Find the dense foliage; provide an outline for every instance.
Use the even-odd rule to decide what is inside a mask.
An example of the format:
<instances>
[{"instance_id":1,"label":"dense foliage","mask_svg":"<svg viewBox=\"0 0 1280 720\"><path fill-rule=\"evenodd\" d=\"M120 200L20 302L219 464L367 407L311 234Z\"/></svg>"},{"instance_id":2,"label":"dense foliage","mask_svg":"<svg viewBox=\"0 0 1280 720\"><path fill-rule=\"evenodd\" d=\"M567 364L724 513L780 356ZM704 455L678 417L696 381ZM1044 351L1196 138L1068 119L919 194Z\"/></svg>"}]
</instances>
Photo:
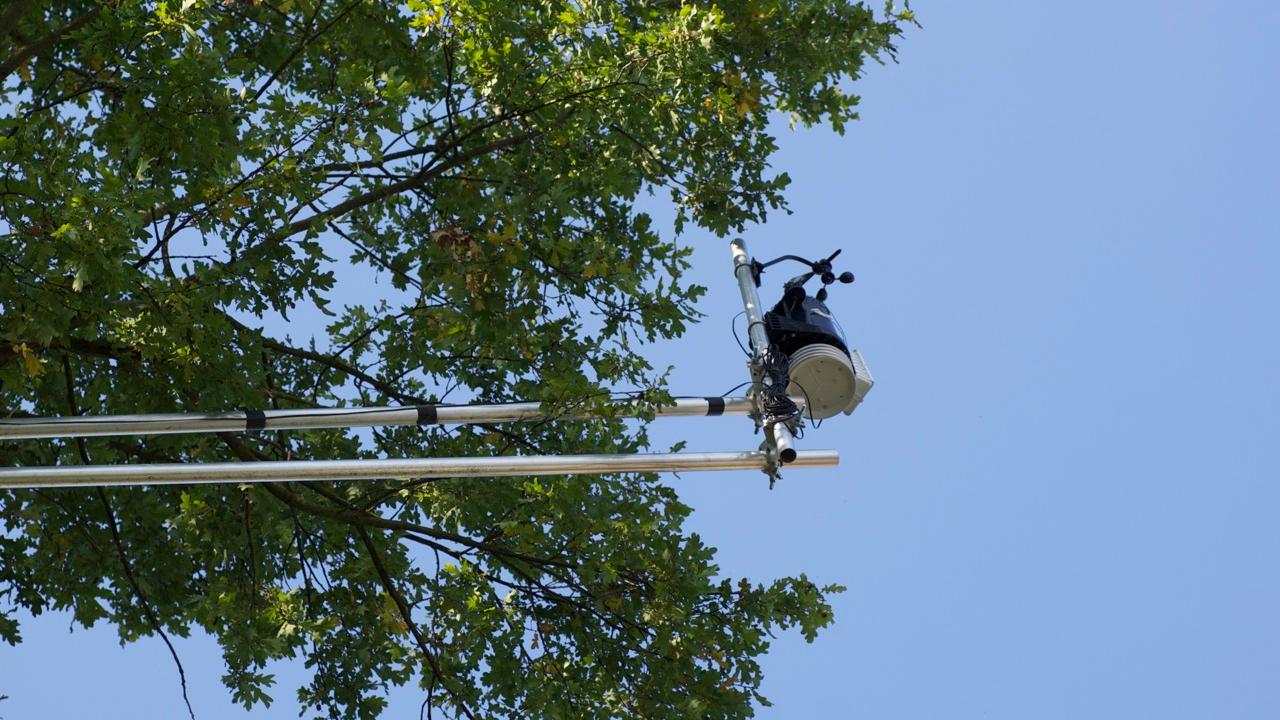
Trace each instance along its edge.
<instances>
[{"instance_id":1,"label":"dense foliage","mask_svg":"<svg viewBox=\"0 0 1280 720\"><path fill-rule=\"evenodd\" d=\"M663 398L662 376L636 352L642 342L683 332L701 290L681 281L686 255L675 240L693 226L724 236L781 206L787 176L769 171L771 116L844 128L858 100L841 89L871 59L887 56L908 13L829 0L727 0L721 3L408 0L408 5L360 0L8 0L0 19L0 415L65 415L534 398L553 408L603 405L609 388L647 389L644 403ZM19 642L16 611L70 610L78 623L112 622L125 640L207 631L222 645L229 689L245 705L269 701L271 660L301 656L314 675L300 699L327 717L377 716L385 686L419 681L435 712L462 717L741 717L751 714L770 631L797 625L807 638L832 619L824 592L802 576L763 584L719 578L710 548L681 528L688 510L650 475L620 477L176 487L121 490L0 491L0 638ZM539 425L134 438L4 444L2 465L633 451L646 445L645 430L609 419ZM676 227L659 229L633 203L653 191L675 203ZM289 324L318 307L325 322Z\"/></svg>"}]
</instances>

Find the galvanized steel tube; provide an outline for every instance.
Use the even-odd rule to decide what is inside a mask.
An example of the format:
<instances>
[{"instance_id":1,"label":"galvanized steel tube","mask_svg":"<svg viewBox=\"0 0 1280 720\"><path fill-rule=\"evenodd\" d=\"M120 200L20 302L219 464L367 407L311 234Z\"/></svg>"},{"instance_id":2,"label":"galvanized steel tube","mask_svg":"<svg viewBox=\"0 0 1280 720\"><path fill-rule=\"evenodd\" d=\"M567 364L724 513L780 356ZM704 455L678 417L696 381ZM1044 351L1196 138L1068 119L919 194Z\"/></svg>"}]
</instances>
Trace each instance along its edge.
<instances>
[{"instance_id":1,"label":"galvanized steel tube","mask_svg":"<svg viewBox=\"0 0 1280 720\"><path fill-rule=\"evenodd\" d=\"M150 414L109 416L83 416L48 418L0 418L0 439L15 440L61 437L81 437L268 430L287 430L394 425L421 425L536 421L548 419L538 402L486 405L427 405L396 407L364 407L242 411L223 413ZM752 399L744 397L677 398L672 405L656 409L657 417L725 415L745 415L754 411ZM553 418L566 419L584 419L586 414L570 412Z\"/></svg>"},{"instance_id":2,"label":"galvanized steel tube","mask_svg":"<svg viewBox=\"0 0 1280 720\"><path fill-rule=\"evenodd\" d=\"M413 479L514 476L763 469L769 460L763 451L649 454L608 454L565 456L538 456L298 461L36 467L0 469L0 489L177 484L192 484L334 480ZM800 452L788 467L829 467L838 464L838 452L830 450Z\"/></svg>"},{"instance_id":3,"label":"galvanized steel tube","mask_svg":"<svg viewBox=\"0 0 1280 720\"><path fill-rule=\"evenodd\" d=\"M752 353L752 361L757 367L762 366L769 347L769 343L755 281L751 260L744 243L740 238L730 242L735 274L748 324L748 332ZM771 429L773 445L776 449L779 463L791 463L796 453L793 447L794 437L790 429L782 423L774 423ZM770 383L771 379L766 376L759 379L764 383Z\"/></svg>"},{"instance_id":4,"label":"galvanized steel tube","mask_svg":"<svg viewBox=\"0 0 1280 720\"><path fill-rule=\"evenodd\" d=\"M761 308L751 264L751 259L747 252L744 242L739 238L730 242L734 266L734 271L748 324L748 330L753 360L762 361L770 345L764 325L763 312Z\"/></svg>"}]
</instances>

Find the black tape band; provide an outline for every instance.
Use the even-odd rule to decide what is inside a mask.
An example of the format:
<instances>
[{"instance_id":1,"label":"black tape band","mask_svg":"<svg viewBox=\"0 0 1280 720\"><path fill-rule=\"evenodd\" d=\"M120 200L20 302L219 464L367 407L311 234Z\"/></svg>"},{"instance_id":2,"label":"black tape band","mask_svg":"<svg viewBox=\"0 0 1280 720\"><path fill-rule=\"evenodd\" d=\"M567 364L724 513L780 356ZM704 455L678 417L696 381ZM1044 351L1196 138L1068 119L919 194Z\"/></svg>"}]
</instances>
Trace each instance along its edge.
<instances>
[{"instance_id":1,"label":"black tape band","mask_svg":"<svg viewBox=\"0 0 1280 720\"><path fill-rule=\"evenodd\" d=\"M252 431L265 429L266 425L266 417L264 411L260 410L246 410L246 431Z\"/></svg>"},{"instance_id":2,"label":"black tape band","mask_svg":"<svg viewBox=\"0 0 1280 720\"><path fill-rule=\"evenodd\" d=\"M432 425L438 423L437 407L433 405L416 405L417 415L417 425Z\"/></svg>"},{"instance_id":3,"label":"black tape band","mask_svg":"<svg viewBox=\"0 0 1280 720\"><path fill-rule=\"evenodd\" d=\"M723 414L725 409L725 401L723 397L707 397L706 400L708 404L707 416L718 416Z\"/></svg>"}]
</instances>

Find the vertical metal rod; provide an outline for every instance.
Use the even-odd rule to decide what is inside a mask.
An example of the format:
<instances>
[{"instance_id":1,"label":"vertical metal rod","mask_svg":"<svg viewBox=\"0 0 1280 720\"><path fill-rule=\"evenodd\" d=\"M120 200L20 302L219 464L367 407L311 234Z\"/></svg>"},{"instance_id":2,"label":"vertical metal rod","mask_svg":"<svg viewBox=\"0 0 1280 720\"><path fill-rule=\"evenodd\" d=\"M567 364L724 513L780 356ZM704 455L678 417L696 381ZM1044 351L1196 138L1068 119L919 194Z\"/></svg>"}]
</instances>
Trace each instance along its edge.
<instances>
[{"instance_id":1,"label":"vertical metal rod","mask_svg":"<svg viewBox=\"0 0 1280 720\"><path fill-rule=\"evenodd\" d=\"M751 346L753 360L762 362L770 344L765 329L762 312L751 265L751 259L747 252L744 241L736 239L731 242L735 276L737 280L748 324L748 334Z\"/></svg>"},{"instance_id":2,"label":"vertical metal rod","mask_svg":"<svg viewBox=\"0 0 1280 720\"><path fill-rule=\"evenodd\" d=\"M737 281L748 324L748 335L751 346L753 367L758 368L762 366L769 347L769 342L765 328L762 310L755 282L751 258L742 239L734 239L731 243L735 277ZM790 429L782 423L774 423L771 429L773 445L777 453L777 458L780 463L788 463L793 461L796 455L793 445L794 438ZM757 379L761 384L770 384L772 379L761 373Z\"/></svg>"},{"instance_id":3,"label":"vertical metal rod","mask_svg":"<svg viewBox=\"0 0 1280 720\"><path fill-rule=\"evenodd\" d=\"M790 464L797 458L797 452L794 448L794 436L784 422L775 422L771 427L775 446L780 464Z\"/></svg>"}]
</instances>

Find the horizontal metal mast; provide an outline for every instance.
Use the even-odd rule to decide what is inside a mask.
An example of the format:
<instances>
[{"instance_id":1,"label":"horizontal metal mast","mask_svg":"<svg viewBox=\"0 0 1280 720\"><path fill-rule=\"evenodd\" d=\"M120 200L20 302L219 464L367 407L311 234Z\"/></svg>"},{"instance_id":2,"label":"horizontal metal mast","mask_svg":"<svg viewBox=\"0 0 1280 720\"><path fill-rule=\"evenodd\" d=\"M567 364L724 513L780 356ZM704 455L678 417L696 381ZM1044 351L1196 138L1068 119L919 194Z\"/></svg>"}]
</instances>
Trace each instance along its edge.
<instances>
[{"instance_id":1,"label":"horizontal metal mast","mask_svg":"<svg viewBox=\"0 0 1280 720\"><path fill-rule=\"evenodd\" d=\"M18 440L63 437L81 437L310 429L396 425L423 425L537 421L549 419L585 419L588 414L571 412L550 417L536 402L484 405L418 405L412 406L254 410L220 413L155 414L42 418L0 418L0 440ZM674 404L656 409L657 417L743 415L755 412L753 400L746 397L704 397L676 399ZM624 409L623 416L635 416L634 412ZM619 406L631 401L618 401Z\"/></svg>"},{"instance_id":2,"label":"horizontal metal mast","mask_svg":"<svg viewBox=\"0 0 1280 720\"><path fill-rule=\"evenodd\" d=\"M550 475L762 469L770 462L765 451L647 454L607 454L587 455L296 461L0 468L0 489L173 484L190 484L335 480L418 479ZM828 467L838 465L838 453L833 450L800 451L787 467Z\"/></svg>"}]
</instances>

